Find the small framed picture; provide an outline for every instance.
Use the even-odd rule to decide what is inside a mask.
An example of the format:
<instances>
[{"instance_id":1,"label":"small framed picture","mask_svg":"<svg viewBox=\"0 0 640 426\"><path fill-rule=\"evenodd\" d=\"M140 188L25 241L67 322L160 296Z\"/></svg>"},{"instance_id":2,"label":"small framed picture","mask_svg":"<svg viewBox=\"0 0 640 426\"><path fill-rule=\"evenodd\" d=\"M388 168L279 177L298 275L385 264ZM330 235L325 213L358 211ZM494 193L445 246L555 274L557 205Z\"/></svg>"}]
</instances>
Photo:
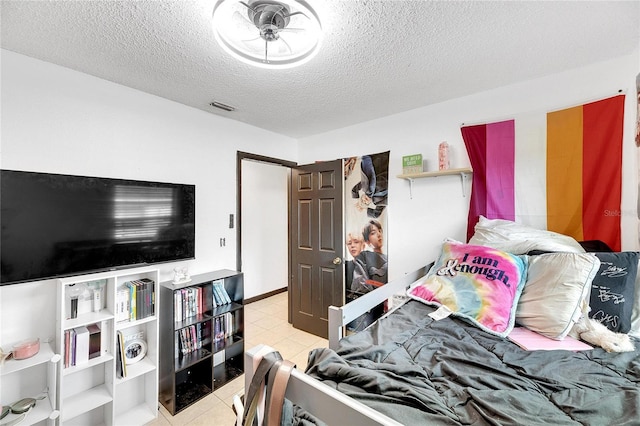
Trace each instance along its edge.
<instances>
[{"instance_id":1,"label":"small framed picture","mask_svg":"<svg viewBox=\"0 0 640 426\"><path fill-rule=\"evenodd\" d=\"M126 343L124 353L127 364L132 364L137 362L144 358L147 352L147 345L145 341L140 339L135 339Z\"/></svg>"}]
</instances>

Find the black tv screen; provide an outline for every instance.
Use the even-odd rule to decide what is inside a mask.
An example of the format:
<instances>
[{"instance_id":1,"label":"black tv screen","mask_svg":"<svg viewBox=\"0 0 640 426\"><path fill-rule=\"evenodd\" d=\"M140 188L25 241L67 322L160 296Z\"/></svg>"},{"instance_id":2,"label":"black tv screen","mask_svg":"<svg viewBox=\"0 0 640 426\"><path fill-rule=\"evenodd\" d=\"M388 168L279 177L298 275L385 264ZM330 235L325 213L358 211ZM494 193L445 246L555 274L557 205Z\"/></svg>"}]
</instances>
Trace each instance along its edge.
<instances>
[{"instance_id":1,"label":"black tv screen","mask_svg":"<svg viewBox=\"0 0 640 426\"><path fill-rule=\"evenodd\" d=\"M0 231L1 285L46 279L186 259L195 258L195 185L190 185L6 170L2 170L0 178Z\"/></svg>"}]
</instances>

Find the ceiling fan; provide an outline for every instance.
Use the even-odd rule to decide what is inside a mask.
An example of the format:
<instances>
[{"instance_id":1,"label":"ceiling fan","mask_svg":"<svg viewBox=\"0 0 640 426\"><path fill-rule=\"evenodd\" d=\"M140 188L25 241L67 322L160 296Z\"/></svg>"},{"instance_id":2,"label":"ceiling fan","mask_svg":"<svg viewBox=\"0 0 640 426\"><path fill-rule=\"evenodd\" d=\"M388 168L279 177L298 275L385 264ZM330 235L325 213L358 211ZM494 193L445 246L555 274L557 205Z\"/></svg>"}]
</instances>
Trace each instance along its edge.
<instances>
[{"instance_id":1,"label":"ceiling fan","mask_svg":"<svg viewBox=\"0 0 640 426\"><path fill-rule=\"evenodd\" d=\"M216 38L221 46L232 55L252 65L274 68L288 68L308 61L317 51L321 41L321 29L320 22L315 12L306 2L299 0L221 0L216 4L213 14L213 25Z\"/></svg>"}]
</instances>

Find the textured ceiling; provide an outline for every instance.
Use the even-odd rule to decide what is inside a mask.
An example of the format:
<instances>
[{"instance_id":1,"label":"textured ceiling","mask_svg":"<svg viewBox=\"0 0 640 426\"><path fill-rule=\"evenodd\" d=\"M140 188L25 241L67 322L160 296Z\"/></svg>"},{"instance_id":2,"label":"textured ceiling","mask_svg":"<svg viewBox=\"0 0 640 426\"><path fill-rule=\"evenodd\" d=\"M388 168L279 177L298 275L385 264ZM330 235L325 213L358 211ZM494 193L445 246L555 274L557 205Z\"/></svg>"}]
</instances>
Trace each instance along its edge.
<instances>
[{"instance_id":1,"label":"textured ceiling","mask_svg":"<svg viewBox=\"0 0 640 426\"><path fill-rule=\"evenodd\" d=\"M454 98L538 77L632 53L640 45L640 2L550 1L423 1L307 0L316 10L321 19L325 36L320 52L312 61L300 67L286 70L267 70L246 65L230 57L215 42L211 26L211 14L215 0L187 1L150 0L126 1L1 1L1 44L2 48L60 65L216 114L295 138L316 134ZM236 107L236 112L225 112L208 106L214 100Z\"/></svg>"}]
</instances>

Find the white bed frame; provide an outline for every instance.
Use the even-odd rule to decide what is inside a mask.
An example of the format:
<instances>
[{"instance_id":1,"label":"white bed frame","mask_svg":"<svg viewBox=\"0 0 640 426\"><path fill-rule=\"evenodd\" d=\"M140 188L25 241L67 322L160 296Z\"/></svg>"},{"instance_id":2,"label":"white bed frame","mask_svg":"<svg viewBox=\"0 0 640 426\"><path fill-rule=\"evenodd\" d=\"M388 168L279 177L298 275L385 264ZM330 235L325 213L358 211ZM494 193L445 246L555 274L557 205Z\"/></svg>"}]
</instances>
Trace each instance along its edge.
<instances>
[{"instance_id":1,"label":"white bed frame","mask_svg":"<svg viewBox=\"0 0 640 426\"><path fill-rule=\"evenodd\" d=\"M347 425L358 426L381 425L402 425L396 421L318 381L298 370L294 369L290 377L286 393L286 398L303 408L329 425ZM344 334L344 327L359 316L398 293L403 293L409 286L427 273L431 265L428 265L378 288L341 307L330 306L328 318L329 322L329 348L336 349L340 340ZM254 371L254 359L258 353L264 353L265 345L259 345L245 352L245 390L249 389Z\"/></svg>"}]
</instances>

